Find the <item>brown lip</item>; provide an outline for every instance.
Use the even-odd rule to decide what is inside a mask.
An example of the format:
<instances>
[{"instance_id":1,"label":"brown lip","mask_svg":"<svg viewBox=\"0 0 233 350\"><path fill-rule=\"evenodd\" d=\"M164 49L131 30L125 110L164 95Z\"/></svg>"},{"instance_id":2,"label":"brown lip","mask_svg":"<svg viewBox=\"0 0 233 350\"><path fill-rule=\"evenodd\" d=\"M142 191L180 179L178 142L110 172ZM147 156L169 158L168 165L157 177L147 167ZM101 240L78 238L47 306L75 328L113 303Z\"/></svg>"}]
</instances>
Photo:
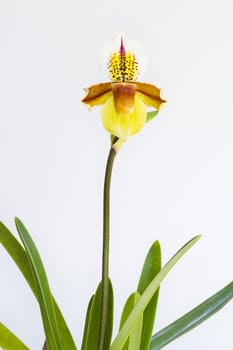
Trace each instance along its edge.
<instances>
[{"instance_id":1,"label":"brown lip","mask_svg":"<svg viewBox=\"0 0 233 350\"><path fill-rule=\"evenodd\" d=\"M136 85L133 83L113 83L112 85L112 89L114 101L114 105L116 112L120 115L130 114L133 111L134 107L135 94L136 90Z\"/></svg>"}]
</instances>

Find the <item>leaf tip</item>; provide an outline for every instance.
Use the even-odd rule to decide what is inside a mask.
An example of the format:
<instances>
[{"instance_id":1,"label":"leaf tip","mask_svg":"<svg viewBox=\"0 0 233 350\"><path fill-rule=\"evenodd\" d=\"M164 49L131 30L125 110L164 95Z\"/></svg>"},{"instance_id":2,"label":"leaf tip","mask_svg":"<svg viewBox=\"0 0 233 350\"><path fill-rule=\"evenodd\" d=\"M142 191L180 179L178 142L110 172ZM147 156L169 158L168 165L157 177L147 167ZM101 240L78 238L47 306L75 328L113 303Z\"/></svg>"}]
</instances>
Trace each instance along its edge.
<instances>
[{"instance_id":1,"label":"leaf tip","mask_svg":"<svg viewBox=\"0 0 233 350\"><path fill-rule=\"evenodd\" d=\"M22 222L20 220L16 215L14 218L15 224Z\"/></svg>"},{"instance_id":2,"label":"leaf tip","mask_svg":"<svg viewBox=\"0 0 233 350\"><path fill-rule=\"evenodd\" d=\"M157 239L155 242L154 240L153 246L158 248L161 249L161 246L159 241Z\"/></svg>"},{"instance_id":3,"label":"leaf tip","mask_svg":"<svg viewBox=\"0 0 233 350\"><path fill-rule=\"evenodd\" d=\"M197 235L193 238L196 239L197 242L202 236L202 234L198 234L200 235Z\"/></svg>"}]
</instances>

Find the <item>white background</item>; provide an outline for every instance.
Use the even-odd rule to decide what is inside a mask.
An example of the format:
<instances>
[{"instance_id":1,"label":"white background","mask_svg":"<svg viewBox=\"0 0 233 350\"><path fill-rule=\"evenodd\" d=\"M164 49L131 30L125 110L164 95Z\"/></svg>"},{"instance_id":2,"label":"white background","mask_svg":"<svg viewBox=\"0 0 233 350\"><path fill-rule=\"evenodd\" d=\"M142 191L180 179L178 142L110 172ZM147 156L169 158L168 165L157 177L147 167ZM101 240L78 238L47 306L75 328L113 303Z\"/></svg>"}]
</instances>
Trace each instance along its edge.
<instances>
[{"instance_id":1,"label":"white background","mask_svg":"<svg viewBox=\"0 0 233 350\"><path fill-rule=\"evenodd\" d=\"M156 238L161 241L164 263L183 244L193 236L202 233L203 237L173 270L162 285L156 323L157 330L183 314L231 281L233 271L232 264L233 224L232 215L233 193L233 106L232 102L233 62L233 6L231 0L193 1L182 0L154 1L65 1L1 0L0 14L0 219L16 234L13 218L16 214L24 221L37 245L46 267L51 286L78 344L80 346L86 306L100 279L101 267L102 211L102 192L104 171L109 145L109 136L102 127L98 107L91 112L79 102L83 95L83 88L95 83L106 81L106 77L99 69L99 59L103 45L114 39L119 32L124 31L128 38L139 41L148 60L147 71L142 79L162 87L164 96L169 101L158 117L124 145L116 160L112 184L112 215L110 272L115 291L115 334L118 327L120 315L125 299L135 288L147 250ZM28 287L5 251L0 248L0 319L33 350L40 350L44 339L38 307ZM219 313L198 328L166 347L173 350L220 349L233 349L232 323L233 319L233 304L231 303Z\"/></svg>"}]
</instances>

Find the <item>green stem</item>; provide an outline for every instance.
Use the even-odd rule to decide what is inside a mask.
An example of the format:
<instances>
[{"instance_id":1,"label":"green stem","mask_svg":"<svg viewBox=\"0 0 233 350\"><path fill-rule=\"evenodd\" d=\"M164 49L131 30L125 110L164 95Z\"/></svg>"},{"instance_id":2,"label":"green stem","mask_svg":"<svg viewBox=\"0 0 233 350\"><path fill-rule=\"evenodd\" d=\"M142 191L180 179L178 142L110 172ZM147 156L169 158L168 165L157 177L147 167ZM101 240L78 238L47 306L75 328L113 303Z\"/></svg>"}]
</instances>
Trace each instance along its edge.
<instances>
[{"instance_id":1,"label":"green stem","mask_svg":"<svg viewBox=\"0 0 233 350\"><path fill-rule=\"evenodd\" d=\"M116 156L116 152L114 148L111 148L108 157L105 174L104 188L103 207L103 244L102 267L102 275L101 298L101 305L100 324L99 339L98 350L105 350L105 339L106 329L108 321L108 312L109 290L109 243L110 221L110 190L112 169L115 156Z\"/></svg>"}]
</instances>

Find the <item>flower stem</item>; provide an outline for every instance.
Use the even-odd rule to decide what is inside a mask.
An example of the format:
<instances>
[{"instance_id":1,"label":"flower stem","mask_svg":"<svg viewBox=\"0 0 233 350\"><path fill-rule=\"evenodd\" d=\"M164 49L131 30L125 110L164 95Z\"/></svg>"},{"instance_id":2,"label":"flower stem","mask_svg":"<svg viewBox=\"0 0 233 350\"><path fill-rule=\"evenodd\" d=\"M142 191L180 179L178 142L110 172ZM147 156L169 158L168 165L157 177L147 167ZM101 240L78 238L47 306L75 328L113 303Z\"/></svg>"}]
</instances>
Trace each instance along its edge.
<instances>
[{"instance_id":1,"label":"flower stem","mask_svg":"<svg viewBox=\"0 0 233 350\"><path fill-rule=\"evenodd\" d=\"M101 307L100 322L99 339L98 350L106 350L105 347L106 329L108 322L108 315L109 293L109 249L110 217L110 190L112 170L114 159L116 155L116 150L112 147L109 153L106 167L104 184L103 207L103 244L102 267L102 275L101 298Z\"/></svg>"}]
</instances>

